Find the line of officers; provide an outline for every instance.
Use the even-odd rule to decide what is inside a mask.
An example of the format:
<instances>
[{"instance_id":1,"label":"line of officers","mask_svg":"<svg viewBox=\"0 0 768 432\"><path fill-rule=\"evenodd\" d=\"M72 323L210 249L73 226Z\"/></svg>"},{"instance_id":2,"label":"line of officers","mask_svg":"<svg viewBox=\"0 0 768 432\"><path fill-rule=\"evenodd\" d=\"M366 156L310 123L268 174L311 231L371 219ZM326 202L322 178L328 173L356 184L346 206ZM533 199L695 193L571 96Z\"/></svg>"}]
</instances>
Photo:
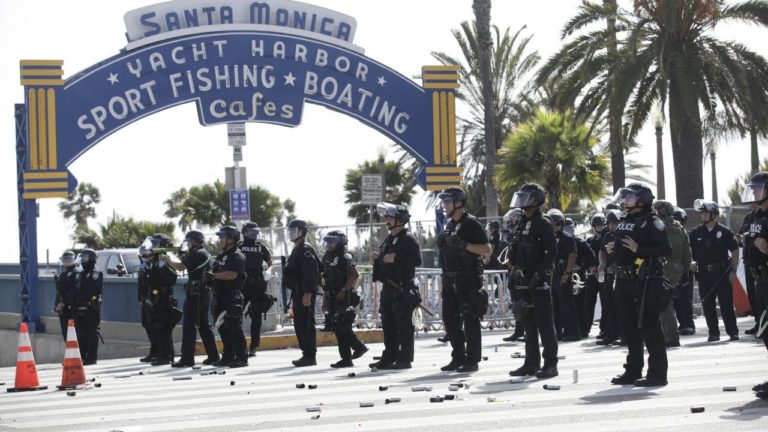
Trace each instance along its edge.
<instances>
[{"instance_id":1,"label":"line of officers","mask_svg":"<svg viewBox=\"0 0 768 432\"><path fill-rule=\"evenodd\" d=\"M442 316L452 359L441 371L477 372L482 350L480 323L488 308L488 293L483 287L483 269L499 263L509 269L509 286L517 325L515 337L525 337L525 363L509 375L548 378L558 376L558 340L573 341L589 336L597 295L603 307L598 345L621 344L629 348L623 372L610 381L616 385L659 386L667 385L667 346L679 346L679 335L694 334L692 304L693 276L698 281L710 342L720 338L715 302L719 301L726 332L731 340L738 340L731 288L739 258L737 236L718 222L719 208L715 202L696 200L702 224L689 233L684 232L685 212L666 201L656 201L649 187L636 182L618 190L606 212L591 218L594 235L584 242L576 240L571 223L557 209L542 213L547 193L537 183L524 184L515 194L504 218L508 244L502 249L497 228L492 226L490 238L478 220L466 211L467 195L461 188L447 188L436 196L449 223L437 238L442 276ZM222 253L211 261L200 231L189 231L182 246L182 261L175 261L163 252L171 243L162 235L151 236L140 249L144 263L139 280L139 300L144 306L141 318L151 342L150 354L141 360L164 365L173 362L172 328L184 316L181 360L172 365L182 367L194 365L194 337L199 331L207 352L206 365L244 367L259 344L260 317L275 301L266 291L265 269L273 265L268 249L258 241L259 228L250 222L240 231L226 225L217 232ZM303 356L292 363L298 367L316 365L315 300L323 290L325 313L333 317L341 360L331 367L349 367L369 350L351 331L360 299L354 288L359 276L352 256L346 251L347 237L337 230L323 237L326 249L322 259L305 240L309 229L305 221L295 220L288 224L288 237L295 245L284 266L284 284L290 289L294 326ZM386 222L389 234L372 256L374 281L381 283L380 311L385 348L379 360L369 365L378 369L409 369L414 359L414 323L422 308L414 271L422 263L418 242L407 232L410 215L405 206L379 202L376 209ZM756 326L746 332L763 338L768 349L768 314L762 312L768 298L768 173L756 173L745 188L742 198L752 209L738 235L743 238L749 295L756 318ZM177 310L172 288L179 270L190 273L183 314ZM212 291L214 317L224 346L222 355L217 352L207 314ZM246 350L242 324L244 309L252 315L251 350ZM77 279L102 282L90 264L88 275L80 274ZM768 382L754 387L759 397L768 397ZM84 250L80 259L85 267L95 252ZM648 367L645 376L644 346L648 351Z\"/></svg>"}]
</instances>

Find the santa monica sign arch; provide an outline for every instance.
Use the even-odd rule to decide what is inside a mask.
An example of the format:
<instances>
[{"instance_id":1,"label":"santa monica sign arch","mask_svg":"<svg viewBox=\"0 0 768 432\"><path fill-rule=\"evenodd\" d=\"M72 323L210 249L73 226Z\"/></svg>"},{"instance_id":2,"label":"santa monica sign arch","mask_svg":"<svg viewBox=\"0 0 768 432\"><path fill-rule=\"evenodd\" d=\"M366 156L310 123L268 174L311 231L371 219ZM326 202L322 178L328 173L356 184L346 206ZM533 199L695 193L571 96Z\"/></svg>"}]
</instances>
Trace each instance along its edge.
<instances>
[{"instance_id":1,"label":"santa monica sign arch","mask_svg":"<svg viewBox=\"0 0 768 432\"><path fill-rule=\"evenodd\" d=\"M355 45L356 19L339 12L290 0L255 1L251 0L176 0L129 11L125 16L127 45L117 54L64 79L63 60L20 60L20 75L26 102L16 105L17 155L22 318L33 329L40 326L38 311L36 227L36 199L63 198L77 186L76 176L67 168L92 147L116 131L154 113L185 103L195 103L201 125L241 122L271 123L291 127L300 125L305 102L318 104L356 119L388 137L414 157L420 165L416 180L429 191L461 184L461 169L456 165L455 98L459 75L457 66L423 66L421 85L365 55L363 49Z\"/></svg>"}]
</instances>

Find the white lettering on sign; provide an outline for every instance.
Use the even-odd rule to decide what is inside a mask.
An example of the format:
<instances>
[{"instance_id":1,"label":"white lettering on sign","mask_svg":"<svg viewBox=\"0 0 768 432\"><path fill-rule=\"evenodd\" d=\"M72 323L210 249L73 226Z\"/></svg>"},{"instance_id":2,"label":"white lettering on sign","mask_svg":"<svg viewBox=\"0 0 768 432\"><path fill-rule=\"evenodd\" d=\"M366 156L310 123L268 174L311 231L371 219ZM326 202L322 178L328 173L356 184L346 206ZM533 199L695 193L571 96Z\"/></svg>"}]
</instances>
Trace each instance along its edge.
<instances>
[{"instance_id":1,"label":"white lettering on sign","mask_svg":"<svg viewBox=\"0 0 768 432\"><path fill-rule=\"evenodd\" d=\"M323 35L351 43L354 38L357 24L355 18L326 8L290 0L271 0L267 1L241 0L174 0L144 7L130 11L125 14L126 36L129 42L152 36L177 30L213 25L248 24L283 27L301 30Z\"/></svg>"}]
</instances>

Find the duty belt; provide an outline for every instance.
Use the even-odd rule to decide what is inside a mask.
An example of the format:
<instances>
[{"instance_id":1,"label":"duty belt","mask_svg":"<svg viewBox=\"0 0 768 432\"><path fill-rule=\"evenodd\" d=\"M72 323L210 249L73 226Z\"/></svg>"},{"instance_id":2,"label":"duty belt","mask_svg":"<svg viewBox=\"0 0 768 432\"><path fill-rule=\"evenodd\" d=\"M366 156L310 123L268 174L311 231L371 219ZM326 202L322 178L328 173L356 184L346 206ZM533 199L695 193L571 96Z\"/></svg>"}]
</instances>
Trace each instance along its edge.
<instances>
[{"instance_id":1,"label":"duty belt","mask_svg":"<svg viewBox=\"0 0 768 432\"><path fill-rule=\"evenodd\" d=\"M721 262L722 263L718 263L710 264L702 266L703 269L710 273L719 273L723 271L727 268L727 265Z\"/></svg>"},{"instance_id":2,"label":"duty belt","mask_svg":"<svg viewBox=\"0 0 768 432\"><path fill-rule=\"evenodd\" d=\"M621 279L637 279L637 272L635 269L635 267L630 265L631 266L615 266L615 272L616 278Z\"/></svg>"}]
</instances>

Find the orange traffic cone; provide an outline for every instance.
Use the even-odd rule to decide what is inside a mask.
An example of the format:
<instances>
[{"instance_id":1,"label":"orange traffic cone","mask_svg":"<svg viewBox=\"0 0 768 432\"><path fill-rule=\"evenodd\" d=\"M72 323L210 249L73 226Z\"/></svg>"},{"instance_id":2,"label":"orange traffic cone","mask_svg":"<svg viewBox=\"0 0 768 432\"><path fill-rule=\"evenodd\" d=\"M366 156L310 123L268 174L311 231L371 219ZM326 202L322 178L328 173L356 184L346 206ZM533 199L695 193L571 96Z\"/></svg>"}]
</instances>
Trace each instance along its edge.
<instances>
[{"instance_id":1,"label":"orange traffic cone","mask_svg":"<svg viewBox=\"0 0 768 432\"><path fill-rule=\"evenodd\" d=\"M86 379L80 352L73 320L69 320L68 325L67 338L66 342L61 385L57 386L58 390L73 389L78 386L86 383Z\"/></svg>"},{"instance_id":2,"label":"orange traffic cone","mask_svg":"<svg viewBox=\"0 0 768 432\"><path fill-rule=\"evenodd\" d=\"M6 389L9 392L15 392L39 390L47 389L47 386L40 386L36 367L26 323L22 321L20 329L17 355L15 387Z\"/></svg>"}]
</instances>

